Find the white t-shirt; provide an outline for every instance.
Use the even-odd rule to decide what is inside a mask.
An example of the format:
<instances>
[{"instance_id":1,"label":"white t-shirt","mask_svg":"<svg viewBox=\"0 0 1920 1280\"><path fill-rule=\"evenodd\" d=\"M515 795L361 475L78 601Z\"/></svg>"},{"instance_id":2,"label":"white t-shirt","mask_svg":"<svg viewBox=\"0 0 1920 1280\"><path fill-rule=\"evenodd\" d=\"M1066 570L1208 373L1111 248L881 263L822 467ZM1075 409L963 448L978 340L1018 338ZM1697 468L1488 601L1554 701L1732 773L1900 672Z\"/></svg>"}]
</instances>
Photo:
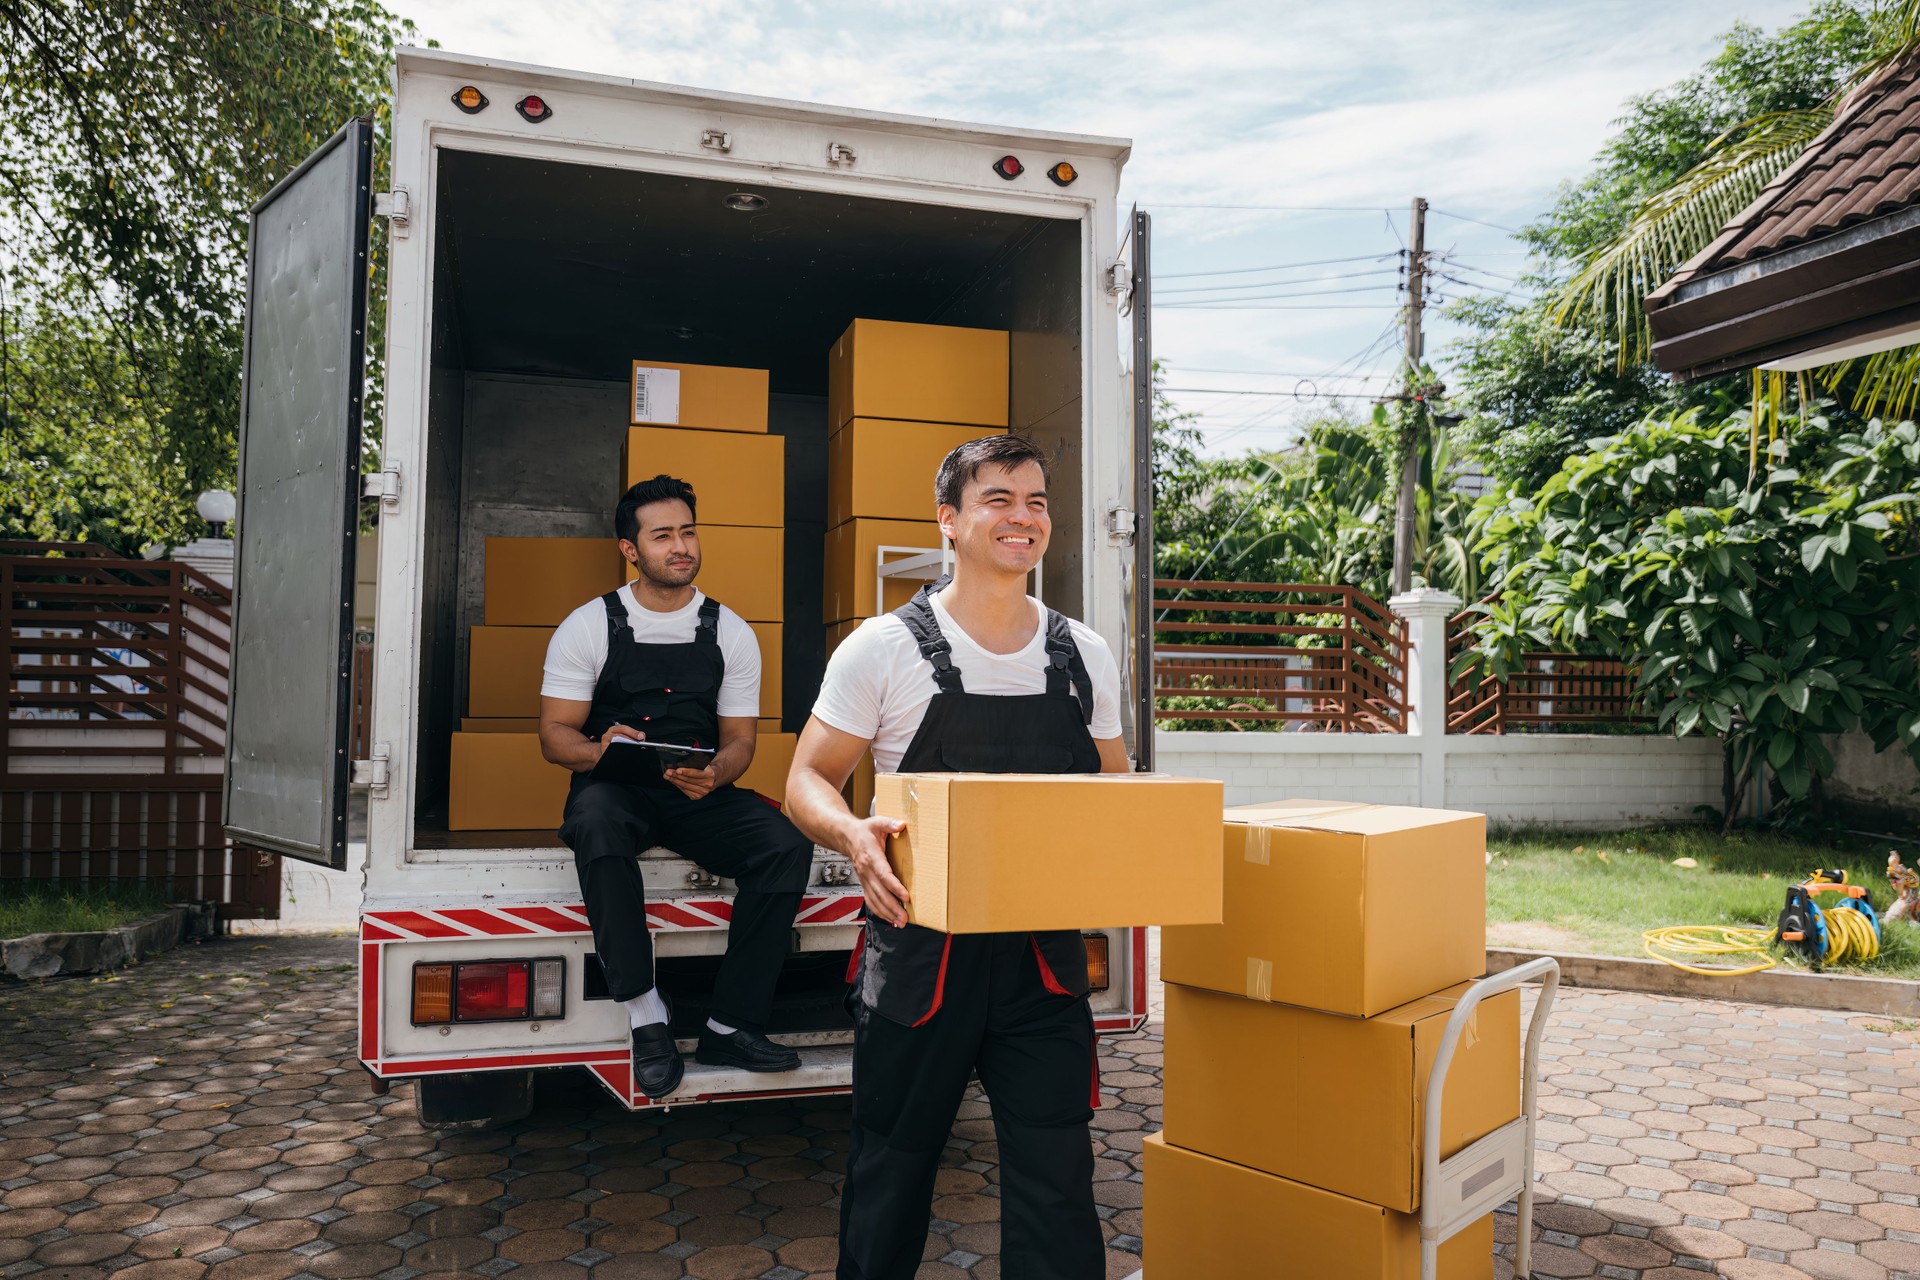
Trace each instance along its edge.
<instances>
[{"instance_id":1,"label":"white t-shirt","mask_svg":"<svg viewBox=\"0 0 1920 1280\"><path fill-rule=\"evenodd\" d=\"M578 701L590 701L609 650L607 614L601 599L596 598L572 612L555 631L545 656L542 696ZM717 714L722 717L758 717L762 657L757 640L749 625L725 605L720 606L716 636L724 661L723 682L717 699ZM652 611L640 605L629 586L619 592L636 642L651 644L691 643L695 639L699 609L706 597L697 588L689 605L670 612Z\"/></svg>"},{"instance_id":2,"label":"white t-shirt","mask_svg":"<svg viewBox=\"0 0 1920 1280\"><path fill-rule=\"evenodd\" d=\"M870 741L878 772L895 772L937 691L930 664L922 657L906 625L891 613L864 621L833 652L812 714L831 727ZM976 644L954 620L938 594L931 598L938 625L951 646L953 662L968 693L1003 696L1046 692L1045 615L1036 603L1036 625L1032 639L1016 653L995 654ZM1103 637L1079 621L1068 621L1092 685L1095 707L1088 731L1097 741L1120 737L1119 678L1115 660Z\"/></svg>"}]
</instances>

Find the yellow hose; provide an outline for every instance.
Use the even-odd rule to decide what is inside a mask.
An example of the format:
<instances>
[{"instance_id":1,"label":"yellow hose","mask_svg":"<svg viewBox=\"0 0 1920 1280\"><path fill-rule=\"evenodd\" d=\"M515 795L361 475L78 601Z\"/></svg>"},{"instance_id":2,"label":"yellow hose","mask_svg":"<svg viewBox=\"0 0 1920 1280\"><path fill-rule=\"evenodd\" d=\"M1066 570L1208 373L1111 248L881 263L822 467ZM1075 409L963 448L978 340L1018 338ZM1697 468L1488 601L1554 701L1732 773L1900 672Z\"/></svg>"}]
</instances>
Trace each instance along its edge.
<instances>
[{"instance_id":1,"label":"yellow hose","mask_svg":"<svg viewBox=\"0 0 1920 1280\"><path fill-rule=\"evenodd\" d=\"M1766 949L1773 936L1773 930L1758 927L1701 925L1697 926L1668 926L1647 931L1643 935L1643 946L1650 957L1689 972L1706 976L1732 976L1763 971L1774 967L1776 962ZM1732 961L1711 967L1695 962L1717 956L1746 957L1745 961Z\"/></svg>"}]
</instances>

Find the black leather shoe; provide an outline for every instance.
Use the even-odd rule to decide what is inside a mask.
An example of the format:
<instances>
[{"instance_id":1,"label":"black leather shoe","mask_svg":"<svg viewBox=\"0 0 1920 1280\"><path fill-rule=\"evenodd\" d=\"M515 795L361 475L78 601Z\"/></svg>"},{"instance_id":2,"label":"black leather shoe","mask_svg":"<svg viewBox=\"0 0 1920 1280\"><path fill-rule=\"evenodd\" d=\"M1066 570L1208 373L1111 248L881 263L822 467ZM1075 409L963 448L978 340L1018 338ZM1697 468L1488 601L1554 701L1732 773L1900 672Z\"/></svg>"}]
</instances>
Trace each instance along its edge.
<instances>
[{"instance_id":1,"label":"black leather shoe","mask_svg":"<svg viewBox=\"0 0 1920 1280\"><path fill-rule=\"evenodd\" d=\"M684 1062L679 1053L668 1024L655 1024L632 1029L632 1070L636 1089L651 1099L659 1099L670 1095L680 1084L684 1075ZM667 1001L670 1020L672 1003Z\"/></svg>"},{"instance_id":2,"label":"black leather shoe","mask_svg":"<svg viewBox=\"0 0 1920 1280\"><path fill-rule=\"evenodd\" d=\"M775 1043L760 1035L746 1030L736 1030L724 1036L703 1025L700 1032L695 1054L696 1061L705 1065L728 1066L755 1072L773 1073L797 1070L800 1064L800 1056L795 1050Z\"/></svg>"}]
</instances>

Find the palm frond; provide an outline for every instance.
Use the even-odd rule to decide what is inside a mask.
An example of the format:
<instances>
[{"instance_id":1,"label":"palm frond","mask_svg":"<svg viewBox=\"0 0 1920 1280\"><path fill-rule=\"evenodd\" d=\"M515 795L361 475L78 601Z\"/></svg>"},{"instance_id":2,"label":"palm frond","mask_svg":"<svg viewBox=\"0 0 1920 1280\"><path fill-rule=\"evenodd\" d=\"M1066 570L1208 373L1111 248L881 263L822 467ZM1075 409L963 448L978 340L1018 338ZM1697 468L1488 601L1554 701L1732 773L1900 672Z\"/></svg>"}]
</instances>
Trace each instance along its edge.
<instances>
[{"instance_id":1,"label":"palm frond","mask_svg":"<svg viewBox=\"0 0 1920 1280\"><path fill-rule=\"evenodd\" d=\"M1852 400L1852 407L1861 414L1897 419L1909 416L1920 403L1920 346L1905 346L1819 368L1814 373L1826 391L1834 392L1857 367L1860 375Z\"/></svg>"},{"instance_id":2,"label":"palm frond","mask_svg":"<svg viewBox=\"0 0 1920 1280\"><path fill-rule=\"evenodd\" d=\"M1556 324L1565 325L1581 314L1592 316L1617 344L1619 369L1648 358L1652 342L1641 301L1718 236L1724 225L1745 208L1833 121L1833 108L1825 106L1770 113L1735 126L1712 143L1704 159L1670 186L1644 200L1630 224L1614 241L1597 251L1557 297L1552 315Z\"/></svg>"}]
</instances>

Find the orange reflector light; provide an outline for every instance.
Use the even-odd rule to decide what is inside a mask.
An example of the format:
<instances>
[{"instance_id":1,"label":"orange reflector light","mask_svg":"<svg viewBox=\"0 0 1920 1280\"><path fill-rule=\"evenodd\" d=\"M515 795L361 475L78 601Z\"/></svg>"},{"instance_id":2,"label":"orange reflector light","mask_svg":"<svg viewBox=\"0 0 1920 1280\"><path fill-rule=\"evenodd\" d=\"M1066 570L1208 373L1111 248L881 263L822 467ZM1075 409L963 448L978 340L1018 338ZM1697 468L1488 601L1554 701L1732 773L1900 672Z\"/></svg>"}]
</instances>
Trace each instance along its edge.
<instances>
[{"instance_id":1,"label":"orange reflector light","mask_svg":"<svg viewBox=\"0 0 1920 1280\"><path fill-rule=\"evenodd\" d=\"M516 104L516 108L520 115L530 123L542 123L553 114L551 107L538 95L528 95Z\"/></svg>"},{"instance_id":2,"label":"orange reflector light","mask_svg":"<svg viewBox=\"0 0 1920 1280\"><path fill-rule=\"evenodd\" d=\"M1025 171L1022 162L1014 155L1004 155L991 166L994 172L1004 179L1013 180Z\"/></svg>"},{"instance_id":3,"label":"orange reflector light","mask_svg":"<svg viewBox=\"0 0 1920 1280\"><path fill-rule=\"evenodd\" d=\"M418 964L413 971L412 1023L416 1025L452 1022L452 986L453 966L445 964Z\"/></svg>"},{"instance_id":4,"label":"orange reflector light","mask_svg":"<svg viewBox=\"0 0 1920 1280\"><path fill-rule=\"evenodd\" d=\"M1087 934L1082 936L1087 950L1089 987L1092 992L1106 991L1110 987L1109 938L1106 934Z\"/></svg>"},{"instance_id":5,"label":"orange reflector light","mask_svg":"<svg viewBox=\"0 0 1920 1280\"><path fill-rule=\"evenodd\" d=\"M1048 176L1056 185L1064 187L1071 184L1078 176L1074 167L1069 162L1063 161L1056 164L1048 170Z\"/></svg>"},{"instance_id":6,"label":"orange reflector light","mask_svg":"<svg viewBox=\"0 0 1920 1280\"><path fill-rule=\"evenodd\" d=\"M467 85L456 91L452 96L452 103L467 114L476 114L489 105L489 99L475 86Z\"/></svg>"}]
</instances>

